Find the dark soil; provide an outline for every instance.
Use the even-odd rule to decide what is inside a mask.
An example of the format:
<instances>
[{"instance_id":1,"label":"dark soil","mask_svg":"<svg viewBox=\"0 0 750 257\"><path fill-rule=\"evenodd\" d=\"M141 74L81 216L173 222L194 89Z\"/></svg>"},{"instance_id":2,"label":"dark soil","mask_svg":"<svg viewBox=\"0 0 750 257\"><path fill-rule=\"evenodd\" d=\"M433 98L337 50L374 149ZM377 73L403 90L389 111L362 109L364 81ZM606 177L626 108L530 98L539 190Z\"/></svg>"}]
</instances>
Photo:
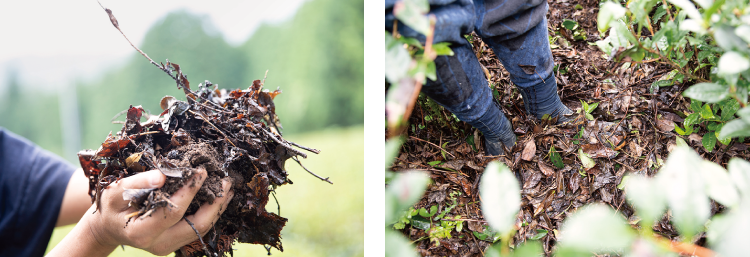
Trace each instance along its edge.
<instances>
[{"instance_id":1,"label":"dark soil","mask_svg":"<svg viewBox=\"0 0 750 257\"><path fill-rule=\"evenodd\" d=\"M675 145L674 123L682 122L691 102L681 95L682 91L696 82L688 81L650 93L649 88L652 83L671 70L668 65L655 62L627 65L610 62L596 46L588 45L600 39L595 23L599 1L551 1L548 15L550 36L560 36L553 44L552 53L559 68L556 72L558 91L564 104L574 111L581 107L581 101L600 104L592 114L596 121L588 121L579 116L574 124L566 126L552 126L526 115L522 99L510 80L508 74L489 48L477 36L473 37L474 49L485 71L490 77L491 87L498 92L495 97L512 124L519 141L506 156L498 158L486 157L479 132L466 123L456 122L450 113L421 96L409 120L410 126L405 133L406 141L392 169L397 170L415 169L429 171L433 182L415 208L438 205L440 213L453 202L447 196L452 192L459 192L458 205L447 216L461 215L467 221L461 234L453 230L450 239L441 240L439 247L423 237L428 235L422 230L407 225L403 233L412 240L420 240L414 243L422 256L482 256L492 244L474 237L473 232L482 232L485 222L481 212L478 193L479 179L488 162L498 159L511 168L520 180L522 201L521 210L516 223L519 229L512 241L516 244L523 242L538 234L538 230L547 230L547 234L540 238L546 255L552 254L557 239L556 232L568 214L589 203L604 203L615 209L635 224L633 210L626 202L622 190L617 188L625 174L634 173L653 176ZM707 130L704 126L684 140L704 158L725 166L731 157L749 158L748 143L733 140L729 146L719 145L711 152L706 152L701 143L701 137ZM587 41L576 41L561 28L562 19L574 19L587 33ZM657 233L673 240L678 236L667 215L653 227ZM577 154L579 147L594 158L598 165L588 170L583 169ZM565 167L557 169L547 155L553 146L562 158ZM712 213L722 212L723 207L713 202ZM581 137L576 125L584 126L585 132ZM706 241L700 236L695 243L701 246ZM435 161L443 161L434 167L427 163ZM575 10L575 4L582 4L582 10Z\"/></svg>"},{"instance_id":2,"label":"dark soil","mask_svg":"<svg viewBox=\"0 0 750 257\"><path fill-rule=\"evenodd\" d=\"M129 108L122 130L115 135L110 135L98 150L84 150L79 153L80 162L90 182L89 194L98 207L100 194L114 181L145 171L159 169L168 177L164 187L154 190L128 189L125 193L136 210L122 226L135 219L161 218L154 212L160 208L171 208L175 206L168 198L187 183L197 169L204 169L208 176L188 208L185 216L194 214L202 204L212 204L216 198L224 195L221 185L222 178L231 176L235 195L218 221L203 238L181 248L176 252L176 256L200 256L218 253L222 255L231 254L234 241L266 245L270 252L270 246L283 251L280 232L287 222L286 218L266 211L266 205L275 189L279 186L292 183L284 166L287 159L307 155L292 146L318 154L318 150L303 147L282 139L280 131L281 127L272 100L280 91L269 92L262 90L262 81L256 80L247 90L219 90L207 81L205 86L201 85L197 92L190 90L188 81L179 71L179 66L173 65L178 75L178 85L183 87L187 96L187 103L168 96L162 99L163 114L150 116L147 121L142 122L143 109L139 106Z\"/></svg>"}]
</instances>

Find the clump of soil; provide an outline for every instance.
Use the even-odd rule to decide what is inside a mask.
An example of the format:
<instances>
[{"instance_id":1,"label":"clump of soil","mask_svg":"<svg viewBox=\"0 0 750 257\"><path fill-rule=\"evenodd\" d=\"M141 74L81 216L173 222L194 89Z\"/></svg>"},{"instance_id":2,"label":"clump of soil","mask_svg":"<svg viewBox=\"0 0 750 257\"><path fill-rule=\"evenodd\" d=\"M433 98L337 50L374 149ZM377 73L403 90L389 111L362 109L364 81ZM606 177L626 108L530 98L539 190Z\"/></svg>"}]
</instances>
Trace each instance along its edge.
<instances>
[{"instance_id":1,"label":"clump of soil","mask_svg":"<svg viewBox=\"0 0 750 257\"><path fill-rule=\"evenodd\" d=\"M139 106L129 108L122 130L114 135L110 134L98 150L84 150L78 153L82 168L89 179L89 194L98 207L101 194L111 183L138 173L158 169L169 177L163 187L155 190L129 189L123 195L136 210L124 226L133 219L156 218L151 216L159 208L171 208L175 206L168 198L183 186L195 186L187 183L197 169L204 169L208 176L188 208L185 216L194 214L202 204L212 204L215 199L227 193L222 191L221 180L226 177L231 177L235 195L215 225L203 238L176 250L176 256L197 256L232 253L231 246L236 238L237 242L267 245L270 255L270 246L283 251L280 232L288 220L277 213L267 212L265 208L271 194L279 186L292 183L285 168L285 161L290 158L298 162L298 156L307 157L300 149L316 153L320 151L288 142L280 134L281 125L275 111L273 100L280 91L262 90L263 83L256 79L248 89L230 91L219 89L207 80L197 91L190 90L189 83L176 64L167 62L167 72L171 77L173 70L177 75L175 79L186 94L188 101L182 101L170 96L163 97L160 105L164 110L160 115L151 115L145 122L141 122L144 109Z\"/></svg>"}]
</instances>

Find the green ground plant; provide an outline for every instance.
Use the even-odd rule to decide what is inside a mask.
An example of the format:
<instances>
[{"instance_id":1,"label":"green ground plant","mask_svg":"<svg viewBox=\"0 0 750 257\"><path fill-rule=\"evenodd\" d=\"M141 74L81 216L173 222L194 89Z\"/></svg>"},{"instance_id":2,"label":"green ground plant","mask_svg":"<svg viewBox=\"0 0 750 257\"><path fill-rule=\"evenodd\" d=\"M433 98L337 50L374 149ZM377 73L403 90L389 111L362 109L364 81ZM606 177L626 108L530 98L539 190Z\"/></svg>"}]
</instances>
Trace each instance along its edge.
<instances>
[{"instance_id":1,"label":"green ground plant","mask_svg":"<svg viewBox=\"0 0 750 257\"><path fill-rule=\"evenodd\" d=\"M704 128L706 132L703 138L703 147L709 152L713 150L717 141L727 145L733 138L750 136L750 111L747 102L750 72L750 47L750 9L746 0L707 0L695 1L698 5L686 0L632 0L624 8L619 2L607 1L601 3L597 24L601 34L609 30L608 36L595 43L610 59L630 65L656 61L670 66L672 70L651 84L651 92L658 91L660 87L669 86L685 82L697 83L684 90L683 95L692 99L691 107L692 113L686 113L687 117L682 127L676 127L675 131L681 135L688 135L697 131L692 125L698 125Z\"/></svg>"}]
</instances>

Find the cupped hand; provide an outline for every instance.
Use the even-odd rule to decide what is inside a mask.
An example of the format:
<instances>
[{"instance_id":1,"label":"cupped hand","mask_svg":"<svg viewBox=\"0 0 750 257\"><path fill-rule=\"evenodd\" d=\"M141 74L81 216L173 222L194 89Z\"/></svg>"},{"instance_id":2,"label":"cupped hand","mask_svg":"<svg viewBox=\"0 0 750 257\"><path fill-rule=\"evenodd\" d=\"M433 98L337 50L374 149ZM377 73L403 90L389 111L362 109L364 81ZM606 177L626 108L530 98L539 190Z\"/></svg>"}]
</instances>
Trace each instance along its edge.
<instances>
[{"instance_id":1,"label":"cupped hand","mask_svg":"<svg viewBox=\"0 0 750 257\"><path fill-rule=\"evenodd\" d=\"M147 189L160 188L167 178L158 170L154 170L137 174L112 184L102 193L99 210L95 212L97 206L93 204L76 226L48 255L53 256L106 256L119 245L128 245L145 250L157 255L166 255L176 250L180 247L194 241L198 238L192 227L183 218L187 208L200 188L207 176L205 170L197 168L194 176L180 189L171 196L170 201L176 206L161 207L147 216L140 218L133 218L127 226L124 226L130 214L136 211L122 196L125 189ZM187 217L202 236L205 235L222 214L233 195L229 178L225 178L222 182L224 193L222 197L217 197L213 204L203 204L196 213Z\"/></svg>"}]
</instances>

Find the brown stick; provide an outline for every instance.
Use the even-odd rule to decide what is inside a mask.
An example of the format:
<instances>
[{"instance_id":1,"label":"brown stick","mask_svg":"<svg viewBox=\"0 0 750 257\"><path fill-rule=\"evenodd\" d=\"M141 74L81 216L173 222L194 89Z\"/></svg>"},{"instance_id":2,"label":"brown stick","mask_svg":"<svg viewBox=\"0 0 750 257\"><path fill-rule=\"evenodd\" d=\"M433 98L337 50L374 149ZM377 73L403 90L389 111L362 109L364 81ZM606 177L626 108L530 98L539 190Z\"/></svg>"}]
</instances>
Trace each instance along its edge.
<instances>
[{"instance_id":1,"label":"brown stick","mask_svg":"<svg viewBox=\"0 0 750 257\"><path fill-rule=\"evenodd\" d=\"M226 141L227 141L235 147L237 146L230 140L229 141L229 137L225 134L218 128L211 123L206 117L199 113L194 112L191 110L187 110L191 113L195 115L199 116L207 123L217 130L221 134L225 137Z\"/></svg>"},{"instance_id":2,"label":"brown stick","mask_svg":"<svg viewBox=\"0 0 750 257\"><path fill-rule=\"evenodd\" d=\"M216 256L215 254L213 255L211 253L208 249L200 234L194 226L194 224L185 217L182 218L191 226L191 227L194 231L198 237L202 245L203 249L207 256Z\"/></svg>"},{"instance_id":3,"label":"brown stick","mask_svg":"<svg viewBox=\"0 0 750 257\"><path fill-rule=\"evenodd\" d=\"M427 143L436 147L443 151L454 158L456 158L455 156L448 152L448 151L437 145L428 141L414 137L415 136L410 136L411 139L413 139Z\"/></svg>"},{"instance_id":4,"label":"brown stick","mask_svg":"<svg viewBox=\"0 0 750 257\"><path fill-rule=\"evenodd\" d=\"M325 179L318 175L312 172L302 165L300 161L298 160L296 156L292 157L292 159L298 163L302 168L312 175L321 180L327 182L331 184L333 184L329 179L329 177L326 177Z\"/></svg>"},{"instance_id":5,"label":"brown stick","mask_svg":"<svg viewBox=\"0 0 750 257\"><path fill-rule=\"evenodd\" d=\"M302 146L293 142L288 142L292 145L305 150L312 152L316 154L319 154L320 152L320 150L315 149Z\"/></svg>"}]
</instances>

